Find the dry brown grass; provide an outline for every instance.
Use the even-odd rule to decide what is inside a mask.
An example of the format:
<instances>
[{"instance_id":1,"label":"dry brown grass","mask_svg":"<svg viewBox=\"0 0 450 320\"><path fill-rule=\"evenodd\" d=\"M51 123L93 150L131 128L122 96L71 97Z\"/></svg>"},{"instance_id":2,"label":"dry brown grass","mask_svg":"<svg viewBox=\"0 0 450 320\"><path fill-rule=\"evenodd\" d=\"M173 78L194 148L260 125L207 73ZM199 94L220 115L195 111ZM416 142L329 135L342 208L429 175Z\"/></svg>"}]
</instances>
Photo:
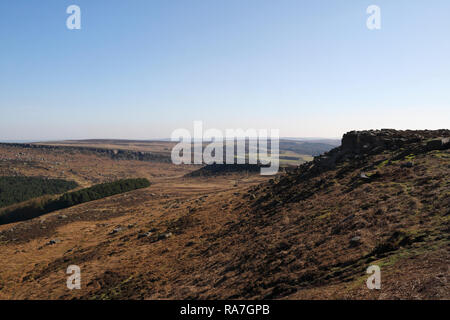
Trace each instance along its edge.
<instances>
[{"instance_id":1,"label":"dry brown grass","mask_svg":"<svg viewBox=\"0 0 450 320\"><path fill-rule=\"evenodd\" d=\"M449 170L449 151L430 152L416 157L412 168L401 168L401 162L364 168L379 172L380 178L369 183L361 183L358 169L347 170L345 165L307 180L297 180L296 175L286 175L271 181L256 175L243 179L238 176L187 179L182 176L195 168L133 161L115 161L86 154L66 155L57 152L40 154L38 150L23 151L35 159L45 157L44 161L37 160L33 165L11 162L19 150L1 150L2 158L12 158L0 163L0 174L13 173L71 178L84 185L126 177L146 177L153 183L151 187L84 204L27 221L0 227L0 299L165 299L272 298L295 299L413 299L450 299L447 280L449 256L448 246ZM380 264L382 272L382 290L374 292L365 287L365 269L372 264ZM70 291L66 287L66 267L72 264L80 265L82 272L82 289ZM374 248L387 241L399 230L407 241L395 243L390 251L373 255ZM155 236L171 232L171 237L155 241L155 237L139 237L150 229ZM370 163L381 163L388 153L371 158ZM349 240L357 235L362 239L359 245L351 246ZM45 245L49 240L58 238L61 242L54 245ZM56 161L61 164L49 170L48 164ZM114 234L109 233L120 224L122 230Z\"/></svg>"}]
</instances>

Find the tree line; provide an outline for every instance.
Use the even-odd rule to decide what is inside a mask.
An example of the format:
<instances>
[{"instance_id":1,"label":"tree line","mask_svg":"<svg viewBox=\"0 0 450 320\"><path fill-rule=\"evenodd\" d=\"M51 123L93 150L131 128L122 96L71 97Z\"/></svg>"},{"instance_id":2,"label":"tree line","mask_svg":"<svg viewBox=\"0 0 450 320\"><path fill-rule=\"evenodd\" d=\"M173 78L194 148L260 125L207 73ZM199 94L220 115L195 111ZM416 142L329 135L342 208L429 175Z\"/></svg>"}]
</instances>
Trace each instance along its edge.
<instances>
[{"instance_id":1,"label":"tree line","mask_svg":"<svg viewBox=\"0 0 450 320\"><path fill-rule=\"evenodd\" d=\"M4 213L0 215L0 225L20 221L31 219L53 211L60 210L83 203L96 200L137 189L149 187L151 182L144 178L137 178L135 179L124 179L113 182L100 184L87 188L72 192L66 193L56 199L42 201Z\"/></svg>"},{"instance_id":2,"label":"tree line","mask_svg":"<svg viewBox=\"0 0 450 320\"><path fill-rule=\"evenodd\" d=\"M61 194L77 187L77 183L73 181L68 181L60 179L49 179L37 177L6 176L1 176L0 179L0 208L8 206L13 204L22 202L27 200L45 195L50 195Z\"/></svg>"}]
</instances>

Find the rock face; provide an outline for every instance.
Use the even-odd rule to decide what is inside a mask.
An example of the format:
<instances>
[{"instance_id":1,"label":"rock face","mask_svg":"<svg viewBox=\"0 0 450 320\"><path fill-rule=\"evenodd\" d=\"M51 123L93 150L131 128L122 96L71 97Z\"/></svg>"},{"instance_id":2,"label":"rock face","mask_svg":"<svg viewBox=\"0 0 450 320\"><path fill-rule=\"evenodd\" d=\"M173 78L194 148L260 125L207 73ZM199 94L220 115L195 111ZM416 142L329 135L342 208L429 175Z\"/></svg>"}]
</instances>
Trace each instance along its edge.
<instances>
[{"instance_id":1,"label":"rock face","mask_svg":"<svg viewBox=\"0 0 450 320\"><path fill-rule=\"evenodd\" d=\"M384 129L380 130L358 131L352 131L347 133L343 136L341 148L346 151L361 152L376 149L381 151L387 149L394 150L410 144L416 143L424 140L431 139L427 144L430 144L431 150L442 148L446 143L448 145L450 132L449 130L440 130L432 131L428 130L418 131L410 131L412 130L401 131L390 129ZM442 136L442 138L436 138L436 136Z\"/></svg>"},{"instance_id":2,"label":"rock face","mask_svg":"<svg viewBox=\"0 0 450 320\"><path fill-rule=\"evenodd\" d=\"M390 129L381 129L383 130L352 131L343 135L341 146L334 149L320 156L314 158L313 162L305 164L299 167L311 173L318 173L328 169L334 169L339 162L348 160L361 159L368 155L373 155L381 153L388 150L397 153L397 158L401 158L410 154L418 154L434 150L442 150L450 148L450 130L445 129L439 130L422 130L418 131L408 130L402 131Z\"/></svg>"},{"instance_id":3,"label":"rock face","mask_svg":"<svg viewBox=\"0 0 450 320\"><path fill-rule=\"evenodd\" d=\"M448 148L450 140L450 138L446 137L447 138L439 138L428 141L426 145L427 150L437 150L444 149Z\"/></svg>"}]
</instances>

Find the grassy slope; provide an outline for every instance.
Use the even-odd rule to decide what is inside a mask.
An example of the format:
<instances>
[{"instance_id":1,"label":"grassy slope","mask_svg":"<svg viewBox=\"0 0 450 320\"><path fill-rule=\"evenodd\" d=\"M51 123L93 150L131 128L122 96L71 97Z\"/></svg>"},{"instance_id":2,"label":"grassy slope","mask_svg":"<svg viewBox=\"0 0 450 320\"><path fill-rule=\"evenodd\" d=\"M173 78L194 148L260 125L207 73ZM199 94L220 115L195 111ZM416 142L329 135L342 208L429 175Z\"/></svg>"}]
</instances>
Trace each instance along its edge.
<instances>
[{"instance_id":1,"label":"grassy slope","mask_svg":"<svg viewBox=\"0 0 450 320\"><path fill-rule=\"evenodd\" d=\"M231 179L174 179L144 190L139 190L71 208L46 218L44 230L41 221L36 220L14 225L14 229L0 229L3 243L0 257L5 271L0 278L0 297L17 298L177 298L449 298L447 285L449 254L448 250L449 178L450 155L448 150L430 152L390 162L391 154L386 152L370 157L363 163L342 162L337 168L306 179L294 173L257 186L253 180L234 188ZM83 274L83 290L69 292L65 287L65 268L70 264L80 264ZM380 265L382 272L382 290L374 292L365 288L366 268L372 264ZM378 171L378 178L368 181L360 177L361 170L371 175ZM56 246L46 246L45 241L56 236L63 241ZM108 234L118 224L125 227L120 233ZM138 237L151 229L155 234L151 237ZM353 237L361 237L357 245L350 243ZM407 161L415 163L412 167L401 167ZM168 233L172 236L158 240L158 236ZM62 212L68 219L57 219Z\"/></svg>"}]
</instances>

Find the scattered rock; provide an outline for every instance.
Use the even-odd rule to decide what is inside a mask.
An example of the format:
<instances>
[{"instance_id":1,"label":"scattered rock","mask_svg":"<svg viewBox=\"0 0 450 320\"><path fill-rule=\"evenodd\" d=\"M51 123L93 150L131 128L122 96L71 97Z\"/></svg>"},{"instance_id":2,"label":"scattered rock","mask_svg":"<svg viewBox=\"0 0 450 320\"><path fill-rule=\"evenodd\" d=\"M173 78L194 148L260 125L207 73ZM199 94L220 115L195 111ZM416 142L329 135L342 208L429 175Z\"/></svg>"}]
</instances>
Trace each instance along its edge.
<instances>
[{"instance_id":1,"label":"scattered rock","mask_svg":"<svg viewBox=\"0 0 450 320\"><path fill-rule=\"evenodd\" d=\"M122 227L117 227L114 229L109 233L110 235L115 234L121 231L122 231Z\"/></svg>"},{"instance_id":2,"label":"scattered rock","mask_svg":"<svg viewBox=\"0 0 450 320\"><path fill-rule=\"evenodd\" d=\"M350 247L355 247L360 245L361 243L361 238L360 236L356 236L350 239Z\"/></svg>"},{"instance_id":3,"label":"scattered rock","mask_svg":"<svg viewBox=\"0 0 450 320\"><path fill-rule=\"evenodd\" d=\"M350 215L343 219L342 222L342 223L352 219L355 217L355 214L350 214Z\"/></svg>"},{"instance_id":4,"label":"scattered rock","mask_svg":"<svg viewBox=\"0 0 450 320\"><path fill-rule=\"evenodd\" d=\"M146 237L150 237L153 233L149 231L150 232L142 233L138 234L138 239L144 238Z\"/></svg>"},{"instance_id":5,"label":"scattered rock","mask_svg":"<svg viewBox=\"0 0 450 320\"><path fill-rule=\"evenodd\" d=\"M360 178L366 180L374 180L380 177L381 176L379 172L377 171L373 173L360 172Z\"/></svg>"},{"instance_id":6,"label":"scattered rock","mask_svg":"<svg viewBox=\"0 0 450 320\"><path fill-rule=\"evenodd\" d=\"M57 239L53 239L51 240L45 244L49 245L53 245L61 242L61 240Z\"/></svg>"},{"instance_id":7,"label":"scattered rock","mask_svg":"<svg viewBox=\"0 0 450 320\"><path fill-rule=\"evenodd\" d=\"M413 163L409 161L410 162L403 163L401 164L401 168L409 168L413 167Z\"/></svg>"},{"instance_id":8,"label":"scattered rock","mask_svg":"<svg viewBox=\"0 0 450 320\"><path fill-rule=\"evenodd\" d=\"M173 234L170 232L161 234L158 236L158 240L162 240L170 238Z\"/></svg>"}]
</instances>

